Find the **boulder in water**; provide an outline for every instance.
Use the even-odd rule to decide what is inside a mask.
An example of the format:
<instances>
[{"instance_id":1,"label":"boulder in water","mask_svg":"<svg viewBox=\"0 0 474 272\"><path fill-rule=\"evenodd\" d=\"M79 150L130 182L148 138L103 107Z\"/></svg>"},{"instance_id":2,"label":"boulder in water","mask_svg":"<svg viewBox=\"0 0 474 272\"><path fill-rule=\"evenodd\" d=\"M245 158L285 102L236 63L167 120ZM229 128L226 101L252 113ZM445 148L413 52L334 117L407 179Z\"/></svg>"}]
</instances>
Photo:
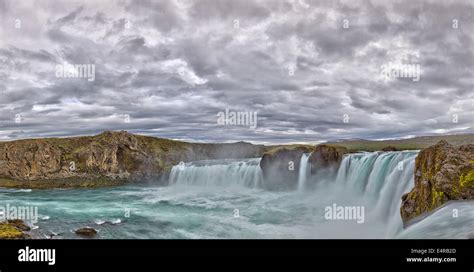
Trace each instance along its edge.
<instances>
[{"instance_id":1,"label":"boulder in water","mask_svg":"<svg viewBox=\"0 0 474 272\"><path fill-rule=\"evenodd\" d=\"M8 220L7 223L12 226L13 226L22 231L29 231L32 229L27 225L25 224L23 220L18 219L14 219L12 220Z\"/></svg>"},{"instance_id":2,"label":"boulder in water","mask_svg":"<svg viewBox=\"0 0 474 272\"><path fill-rule=\"evenodd\" d=\"M86 228L82 228L75 231L75 233L81 236L87 237L90 238L94 237L97 233L98 232L94 229L89 227L84 227Z\"/></svg>"}]
</instances>

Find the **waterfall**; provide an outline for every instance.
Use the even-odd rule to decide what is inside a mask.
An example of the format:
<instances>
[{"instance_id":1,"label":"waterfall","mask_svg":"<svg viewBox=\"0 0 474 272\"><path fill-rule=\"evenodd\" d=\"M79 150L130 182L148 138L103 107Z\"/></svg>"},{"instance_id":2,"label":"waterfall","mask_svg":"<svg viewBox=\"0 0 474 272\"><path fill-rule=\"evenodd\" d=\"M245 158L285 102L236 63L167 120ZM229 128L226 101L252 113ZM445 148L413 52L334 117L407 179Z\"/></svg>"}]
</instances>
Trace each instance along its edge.
<instances>
[{"instance_id":1,"label":"waterfall","mask_svg":"<svg viewBox=\"0 0 474 272\"><path fill-rule=\"evenodd\" d=\"M305 186L309 175L310 167L308 167L308 161L311 154L312 153L303 153L301 157L300 162L298 180L298 191L304 191L306 186Z\"/></svg>"},{"instance_id":2,"label":"waterfall","mask_svg":"<svg viewBox=\"0 0 474 272\"><path fill-rule=\"evenodd\" d=\"M297 185L298 191L304 191L308 193L303 196L299 196L303 202L306 197L312 199L309 203L321 209L335 204L345 206L365 207L365 236L370 237L395 237L403 228L400 212L401 197L414 186L414 170L417 151L397 151L395 152L370 152L347 154L342 160L335 177L330 178L324 174L316 179L311 176L309 159L311 154L307 153L301 155ZM172 186L180 185L211 186L262 188L263 180L262 171L259 165L261 158L253 158L249 159L241 159L196 161L174 166L171 171L168 183ZM331 224L328 231L337 232ZM314 183L311 187L307 185L311 179ZM353 231L361 231L355 229L352 225ZM348 231L344 227L344 233Z\"/></svg>"},{"instance_id":3,"label":"waterfall","mask_svg":"<svg viewBox=\"0 0 474 272\"><path fill-rule=\"evenodd\" d=\"M350 154L344 157L342 161L337 174L336 183L338 186L350 191L356 197L364 200L364 204L370 211L370 216L378 222L383 222L388 223L389 228L386 235L391 237L402 229L402 223L399 210L401 203L401 199L402 195L408 192L414 185L414 175L415 159L418 153L417 151L403 151L401 152L378 152Z\"/></svg>"},{"instance_id":4,"label":"waterfall","mask_svg":"<svg viewBox=\"0 0 474 272\"><path fill-rule=\"evenodd\" d=\"M252 188L256 188L260 187L263 178L261 169L259 165L261 159L259 158L258 158L236 160L232 159L222 160L213 160L197 161L174 166L171 171L169 181L169 185L190 185L213 186L243 186Z\"/></svg>"}]
</instances>

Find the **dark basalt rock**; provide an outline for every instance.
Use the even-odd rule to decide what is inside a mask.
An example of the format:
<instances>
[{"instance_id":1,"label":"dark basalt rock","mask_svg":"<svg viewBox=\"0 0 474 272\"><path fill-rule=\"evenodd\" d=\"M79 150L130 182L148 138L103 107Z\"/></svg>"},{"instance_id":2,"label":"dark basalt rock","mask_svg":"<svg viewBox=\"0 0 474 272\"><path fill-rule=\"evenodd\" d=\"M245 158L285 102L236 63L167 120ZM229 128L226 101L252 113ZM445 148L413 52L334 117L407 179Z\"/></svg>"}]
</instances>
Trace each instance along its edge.
<instances>
[{"instance_id":1,"label":"dark basalt rock","mask_svg":"<svg viewBox=\"0 0 474 272\"><path fill-rule=\"evenodd\" d=\"M87 228L82 228L75 231L75 233L81 236L87 237L90 238L94 237L97 233L97 231L96 230L92 228L86 227Z\"/></svg>"},{"instance_id":2,"label":"dark basalt rock","mask_svg":"<svg viewBox=\"0 0 474 272\"><path fill-rule=\"evenodd\" d=\"M342 158L347 151L344 147L324 145L319 145L315 147L311 146L283 147L274 149L264 154L260 163L264 179L264 188L270 190L293 190L297 188L297 184L301 158L304 153L312 153L308 160L311 170L311 175L330 174L332 175L336 172Z\"/></svg>"},{"instance_id":3,"label":"dark basalt rock","mask_svg":"<svg viewBox=\"0 0 474 272\"><path fill-rule=\"evenodd\" d=\"M391 146L387 146L387 147L382 148L382 151L386 152L393 151L400 151L395 147Z\"/></svg>"},{"instance_id":4,"label":"dark basalt rock","mask_svg":"<svg viewBox=\"0 0 474 272\"><path fill-rule=\"evenodd\" d=\"M289 147L278 148L264 154L261 160L260 165L263 175L264 180L263 185L265 189L272 190L288 190L296 188L297 184L300 162L302 154L311 152L313 147L301 146Z\"/></svg>"},{"instance_id":5,"label":"dark basalt rock","mask_svg":"<svg viewBox=\"0 0 474 272\"><path fill-rule=\"evenodd\" d=\"M317 176L329 178L334 177L338 169L343 157L348 151L345 147L335 146L321 145L315 146L315 149L309 158L309 162L311 166L311 174Z\"/></svg>"},{"instance_id":6,"label":"dark basalt rock","mask_svg":"<svg viewBox=\"0 0 474 272\"><path fill-rule=\"evenodd\" d=\"M32 229L29 226L25 224L23 220L17 219L13 219L15 220L8 220L7 223L12 226L13 226L22 231L29 231Z\"/></svg>"}]
</instances>

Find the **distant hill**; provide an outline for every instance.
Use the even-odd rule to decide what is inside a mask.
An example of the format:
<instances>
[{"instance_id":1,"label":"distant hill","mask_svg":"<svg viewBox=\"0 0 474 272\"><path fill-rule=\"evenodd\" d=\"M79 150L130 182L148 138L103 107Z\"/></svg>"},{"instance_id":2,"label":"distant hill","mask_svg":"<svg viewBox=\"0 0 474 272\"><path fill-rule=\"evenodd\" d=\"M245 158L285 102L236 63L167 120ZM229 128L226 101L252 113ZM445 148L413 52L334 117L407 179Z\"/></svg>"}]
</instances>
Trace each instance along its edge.
<instances>
[{"instance_id":1,"label":"distant hill","mask_svg":"<svg viewBox=\"0 0 474 272\"><path fill-rule=\"evenodd\" d=\"M435 144L442 140L444 140L451 144L455 146L459 146L467 144L474 144L474 134L463 134L459 135L428 136L426 136L406 139L392 140L374 141L358 139L354 140L337 140L336 142L332 141L323 144L327 145L336 146L341 146L346 147L350 151L375 151L390 147L396 148L398 150L416 150L425 148Z\"/></svg>"}]
</instances>

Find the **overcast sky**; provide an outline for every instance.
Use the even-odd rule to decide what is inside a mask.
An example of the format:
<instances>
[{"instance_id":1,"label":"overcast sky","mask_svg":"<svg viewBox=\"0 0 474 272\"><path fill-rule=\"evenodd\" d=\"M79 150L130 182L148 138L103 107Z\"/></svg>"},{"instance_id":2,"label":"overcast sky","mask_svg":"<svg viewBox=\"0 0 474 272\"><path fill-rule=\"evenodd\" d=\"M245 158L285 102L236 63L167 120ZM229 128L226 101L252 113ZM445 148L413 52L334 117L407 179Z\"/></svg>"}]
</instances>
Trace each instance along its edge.
<instances>
[{"instance_id":1,"label":"overcast sky","mask_svg":"<svg viewBox=\"0 0 474 272\"><path fill-rule=\"evenodd\" d=\"M321 142L326 140L353 138L381 139L450 133L472 133L474 120L474 32L473 1L376 1L246 0L102 1L34 1L0 0L0 140L10 140L22 138L97 134L105 130L125 130L136 133L183 140L212 142L247 141L258 143ZM217 124L217 113L227 110L239 112L257 112L257 128ZM57 75L57 65L95 64L95 81L85 78L63 78ZM400 65L418 65L421 69L420 79L383 76L382 67L391 63Z\"/></svg>"}]
</instances>

